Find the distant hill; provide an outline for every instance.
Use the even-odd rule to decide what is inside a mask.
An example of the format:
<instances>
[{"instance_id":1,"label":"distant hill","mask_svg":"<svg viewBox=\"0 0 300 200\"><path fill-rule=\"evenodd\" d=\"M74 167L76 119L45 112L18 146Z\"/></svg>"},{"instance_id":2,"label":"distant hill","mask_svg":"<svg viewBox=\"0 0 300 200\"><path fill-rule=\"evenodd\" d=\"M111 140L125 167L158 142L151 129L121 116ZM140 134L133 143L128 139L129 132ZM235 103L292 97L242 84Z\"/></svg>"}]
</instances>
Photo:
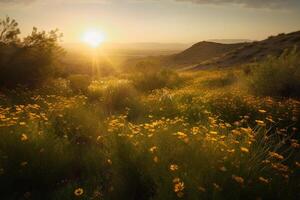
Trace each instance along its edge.
<instances>
[{"instance_id":1,"label":"distant hill","mask_svg":"<svg viewBox=\"0 0 300 200\"><path fill-rule=\"evenodd\" d=\"M296 46L300 49L300 31L296 31L298 32L294 32L286 34L283 33L276 36L271 36L265 40L245 44L221 56L213 58L209 60L200 63L193 69L201 69L209 67L221 67L236 66L261 60L265 59L268 55L277 56L281 55L285 49L291 49ZM208 48L207 51L211 51Z\"/></svg>"},{"instance_id":2,"label":"distant hill","mask_svg":"<svg viewBox=\"0 0 300 200\"><path fill-rule=\"evenodd\" d=\"M177 65L189 65L198 64L204 61L209 60L213 58L221 56L224 54L234 50L241 47L245 45L246 43L225 44L220 43L203 41L195 44L189 48L180 53L170 56L168 60L171 63Z\"/></svg>"},{"instance_id":3,"label":"distant hill","mask_svg":"<svg viewBox=\"0 0 300 200\"><path fill-rule=\"evenodd\" d=\"M297 46L300 50L300 31L286 34L282 33L276 36L271 36L265 40L250 42L250 40L217 40L221 42L203 41L195 44L185 50L175 54L158 56L132 57L122 64L126 67L129 66L135 66L142 62L147 62L151 65L158 65L178 69L202 69L214 67L222 67L237 66L265 59L269 55L278 56L282 54L285 49L291 49ZM233 43L226 43L228 42L235 42Z\"/></svg>"},{"instance_id":4,"label":"distant hill","mask_svg":"<svg viewBox=\"0 0 300 200\"><path fill-rule=\"evenodd\" d=\"M155 55L151 56L141 57L134 57L127 59L128 60L122 64L125 68L128 66L134 66L142 62L148 62L156 65L160 65L166 67L179 68L195 66L205 61L221 56L226 53L230 52L247 44L246 42L237 43L237 41L248 41L246 40L230 40L232 43L229 44L225 43L220 43L209 41L203 41L195 44L183 51L178 51L178 53L170 53L169 55L165 54L160 54L160 56ZM229 42L229 40L220 40L218 41L223 42Z\"/></svg>"},{"instance_id":5,"label":"distant hill","mask_svg":"<svg viewBox=\"0 0 300 200\"><path fill-rule=\"evenodd\" d=\"M253 42L253 40L245 39L211 39L207 41L212 42L213 42L225 44L229 44L240 43L246 43Z\"/></svg>"},{"instance_id":6,"label":"distant hill","mask_svg":"<svg viewBox=\"0 0 300 200\"><path fill-rule=\"evenodd\" d=\"M178 53L168 55L152 56L128 59L124 64L124 66L134 66L142 62L149 62L156 65L160 65L166 67L179 68L183 68L188 67L188 68L196 66L206 61L214 59L232 51L240 48L249 43L244 42L238 43L235 41L247 41L245 40L230 40L230 41L235 43L221 43L209 41L204 41L197 43L193 45L187 49ZM218 40L224 42L224 41L229 42L229 40L223 40Z\"/></svg>"}]
</instances>

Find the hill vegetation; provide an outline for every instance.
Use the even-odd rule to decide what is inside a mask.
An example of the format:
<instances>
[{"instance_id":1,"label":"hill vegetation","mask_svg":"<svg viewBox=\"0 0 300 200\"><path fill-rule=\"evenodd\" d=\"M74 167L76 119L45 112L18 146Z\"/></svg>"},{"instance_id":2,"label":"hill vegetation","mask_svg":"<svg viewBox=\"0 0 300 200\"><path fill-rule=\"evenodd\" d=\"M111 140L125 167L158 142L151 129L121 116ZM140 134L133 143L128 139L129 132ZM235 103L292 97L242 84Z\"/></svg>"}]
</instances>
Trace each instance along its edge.
<instances>
[{"instance_id":1,"label":"hill vegetation","mask_svg":"<svg viewBox=\"0 0 300 200\"><path fill-rule=\"evenodd\" d=\"M125 68L129 66L139 65L140 63L149 62L165 67L176 69L205 69L217 67L226 67L239 66L264 60L269 56L279 57L286 49L290 50L300 46L300 31L286 34L283 33L276 36L271 36L263 41L246 42L227 44L229 43L220 43L208 41L203 41L195 44L183 51L172 55L156 56L137 58L130 58L123 64Z\"/></svg>"},{"instance_id":2,"label":"hill vegetation","mask_svg":"<svg viewBox=\"0 0 300 200\"><path fill-rule=\"evenodd\" d=\"M238 66L264 60L269 56L278 57L283 54L285 50L289 49L290 50L295 48L300 47L300 31L286 34L283 33L276 36L271 36L266 40L249 43L238 48L219 57L216 57L211 60L204 62L206 63L201 63L194 69L200 69L204 67L206 68L210 66L210 67L215 66L221 67Z\"/></svg>"},{"instance_id":3,"label":"hill vegetation","mask_svg":"<svg viewBox=\"0 0 300 200\"><path fill-rule=\"evenodd\" d=\"M47 32L38 30L37 28L33 28L32 33L23 39L19 38L20 31L17 22L8 17L0 22L0 87L5 87L14 88L20 85L30 87L35 87L54 77L58 72L58 64L59 58L63 56L63 49L58 44L61 35L55 30Z\"/></svg>"},{"instance_id":4,"label":"hill vegetation","mask_svg":"<svg viewBox=\"0 0 300 200\"><path fill-rule=\"evenodd\" d=\"M179 65L194 65L214 58L222 56L224 54L234 50L243 46L246 43L225 44L210 42L203 41L193 45L193 46L189 48L184 51L174 55L169 58L170 59L172 63Z\"/></svg>"}]
</instances>

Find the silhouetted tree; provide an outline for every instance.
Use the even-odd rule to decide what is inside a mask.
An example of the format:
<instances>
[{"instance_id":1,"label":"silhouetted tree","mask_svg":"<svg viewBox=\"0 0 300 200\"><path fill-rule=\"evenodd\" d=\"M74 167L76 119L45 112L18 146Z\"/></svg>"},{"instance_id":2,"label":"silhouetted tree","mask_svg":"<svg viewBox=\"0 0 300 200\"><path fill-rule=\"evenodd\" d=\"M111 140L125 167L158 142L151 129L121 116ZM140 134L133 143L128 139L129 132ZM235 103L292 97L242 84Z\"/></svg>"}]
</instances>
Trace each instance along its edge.
<instances>
[{"instance_id":1,"label":"silhouetted tree","mask_svg":"<svg viewBox=\"0 0 300 200\"><path fill-rule=\"evenodd\" d=\"M28 87L34 87L41 84L50 78L53 78L58 72L58 61L65 52L59 44L59 41L62 36L56 29L49 32L43 31L38 31L38 29L34 27L31 34L26 37L22 40L18 37L20 31L19 31L17 22L7 17L6 20L1 21L0 28L1 33L0 48L0 86L12 88L20 85Z\"/></svg>"},{"instance_id":2,"label":"silhouetted tree","mask_svg":"<svg viewBox=\"0 0 300 200\"><path fill-rule=\"evenodd\" d=\"M19 42L18 34L19 35L20 33L20 29L18 28L18 24L13 18L12 20L8 17L7 16L4 20L0 20L0 43L8 44L13 43Z\"/></svg>"}]
</instances>

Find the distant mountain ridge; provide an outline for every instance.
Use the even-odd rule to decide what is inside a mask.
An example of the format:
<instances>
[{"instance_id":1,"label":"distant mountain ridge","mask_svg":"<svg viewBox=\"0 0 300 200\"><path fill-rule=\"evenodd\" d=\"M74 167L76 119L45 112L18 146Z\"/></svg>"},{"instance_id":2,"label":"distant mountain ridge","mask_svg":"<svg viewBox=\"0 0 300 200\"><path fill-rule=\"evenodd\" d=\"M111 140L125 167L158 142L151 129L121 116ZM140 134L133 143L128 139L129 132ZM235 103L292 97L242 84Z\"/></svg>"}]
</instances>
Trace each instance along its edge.
<instances>
[{"instance_id":1,"label":"distant mountain ridge","mask_svg":"<svg viewBox=\"0 0 300 200\"><path fill-rule=\"evenodd\" d=\"M179 69L194 69L196 70L217 67L230 67L239 66L244 64L251 63L265 59L270 55L275 56L279 56L287 49L291 49L297 46L300 50L300 31L289 33L282 33L275 36L271 36L264 40L260 41L247 42L247 40L240 40L244 42L234 43L222 43L207 41L198 42L185 50L175 54L167 55L141 57L128 59L124 64L124 66L135 66L142 62L149 62L148 66L154 65L158 65L170 68ZM240 41L238 40L230 40L233 41ZM218 41L224 41L223 39Z\"/></svg>"},{"instance_id":2,"label":"distant mountain ridge","mask_svg":"<svg viewBox=\"0 0 300 200\"><path fill-rule=\"evenodd\" d=\"M223 44L214 42L203 41L198 43L197 43L185 50L180 53L170 56L170 60L172 63L176 63L178 65L187 65L198 64L202 62L213 58L218 57L233 50L241 47L245 45L247 43L245 43Z\"/></svg>"},{"instance_id":3,"label":"distant mountain ridge","mask_svg":"<svg viewBox=\"0 0 300 200\"><path fill-rule=\"evenodd\" d=\"M208 40L208 42L212 42L226 44L242 43L247 43L245 42L249 43L254 41L255 40L243 39L212 39Z\"/></svg>"},{"instance_id":4,"label":"distant mountain ridge","mask_svg":"<svg viewBox=\"0 0 300 200\"><path fill-rule=\"evenodd\" d=\"M201 62L193 69L200 69L212 67L221 67L238 66L243 64L250 63L263 60L270 55L275 56L279 56L287 49L291 49L296 47L300 49L300 31L289 33L288 34L282 33L276 36L271 36L265 40L252 42L250 43L246 43L235 49L226 53L221 56L212 58L212 59Z\"/></svg>"}]
</instances>

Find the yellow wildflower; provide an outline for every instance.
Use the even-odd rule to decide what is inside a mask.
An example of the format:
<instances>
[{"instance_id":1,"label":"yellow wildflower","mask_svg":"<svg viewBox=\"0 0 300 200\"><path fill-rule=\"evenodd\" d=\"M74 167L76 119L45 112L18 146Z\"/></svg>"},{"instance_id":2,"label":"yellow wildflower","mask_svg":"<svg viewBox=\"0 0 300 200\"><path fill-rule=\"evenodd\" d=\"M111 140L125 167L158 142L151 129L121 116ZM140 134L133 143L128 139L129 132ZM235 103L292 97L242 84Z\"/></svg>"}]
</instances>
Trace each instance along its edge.
<instances>
[{"instance_id":1,"label":"yellow wildflower","mask_svg":"<svg viewBox=\"0 0 300 200\"><path fill-rule=\"evenodd\" d=\"M241 152L245 153L249 153L249 149L244 147L242 147L240 148Z\"/></svg>"},{"instance_id":2,"label":"yellow wildflower","mask_svg":"<svg viewBox=\"0 0 300 200\"><path fill-rule=\"evenodd\" d=\"M270 156L279 160L283 160L285 158L283 156L275 152L269 152L269 156Z\"/></svg>"},{"instance_id":3,"label":"yellow wildflower","mask_svg":"<svg viewBox=\"0 0 300 200\"><path fill-rule=\"evenodd\" d=\"M210 134L215 135L217 135L217 132L215 131L210 131Z\"/></svg>"},{"instance_id":4,"label":"yellow wildflower","mask_svg":"<svg viewBox=\"0 0 300 200\"><path fill-rule=\"evenodd\" d=\"M266 113L268 111L261 109L257 111L261 112L259 113Z\"/></svg>"},{"instance_id":5,"label":"yellow wildflower","mask_svg":"<svg viewBox=\"0 0 300 200\"><path fill-rule=\"evenodd\" d=\"M155 153L153 152L157 151L158 148L155 146L152 147L148 150L152 153Z\"/></svg>"},{"instance_id":6,"label":"yellow wildflower","mask_svg":"<svg viewBox=\"0 0 300 200\"><path fill-rule=\"evenodd\" d=\"M265 122L261 120L255 120L256 123L260 126L266 126Z\"/></svg>"},{"instance_id":7,"label":"yellow wildflower","mask_svg":"<svg viewBox=\"0 0 300 200\"><path fill-rule=\"evenodd\" d=\"M184 133L179 131L180 132L175 133L174 135L178 136L178 138L183 139L187 137L188 136Z\"/></svg>"},{"instance_id":8,"label":"yellow wildflower","mask_svg":"<svg viewBox=\"0 0 300 200\"><path fill-rule=\"evenodd\" d=\"M183 197L184 194L183 191L185 187L184 184L184 182L179 179L181 178L176 177L178 178L174 178L173 180L174 186L174 191L179 198Z\"/></svg>"},{"instance_id":9,"label":"yellow wildflower","mask_svg":"<svg viewBox=\"0 0 300 200\"><path fill-rule=\"evenodd\" d=\"M289 167L283 164L279 163L272 163L271 166L272 168L280 172L284 172L285 173L289 171Z\"/></svg>"},{"instance_id":10,"label":"yellow wildflower","mask_svg":"<svg viewBox=\"0 0 300 200\"><path fill-rule=\"evenodd\" d=\"M242 135L241 134L241 132L237 130L232 130L232 134L238 136Z\"/></svg>"},{"instance_id":11,"label":"yellow wildflower","mask_svg":"<svg viewBox=\"0 0 300 200\"><path fill-rule=\"evenodd\" d=\"M244 179L242 177L234 175L232 175L232 179L234 179L237 183L242 184L244 184Z\"/></svg>"},{"instance_id":12,"label":"yellow wildflower","mask_svg":"<svg viewBox=\"0 0 300 200\"><path fill-rule=\"evenodd\" d=\"M181 191L184 190L184 183L180 181L180 182L175 183L174 188L174 192L176 192L176 193Z\"/></svg>"},{"instance_id":13,"label":"yellow wildflower","mask_svg":"<svg viewBox=\"0 0 300 200\"><path fill-rule=\"evenodd\" d=\"M78 188L76 189L75 189L74 193L76 196L80 196L83 195L84 191L82 188Z\"/></svg>"},{"instance_id":14,"label":"yellow wildflower","mask_svg":"<svg viewBox=\"0 0 300 200\"><path fill-rule=\"evenodd\" d=\"M26 134L22 134L21 137L21 141L27 141L28 140L28 136Z\"/></svg>"},{"instance_id":15,"label":"yellow wildflower","mask_svg":"<svg viewBox=\"0 0 300 200\"><path fill-rule=\"evenodd\" d=\"M174 164L171 164L170 166L170 170L173 171L175 171L179 169L178 165Z\"/></svg>"},{"instance_id":16,"label":"yellow wildflower","mask_svg":"<svg viewBox=\"0 0 300 200\"><path fill-rule=\"evenodd\" d=\"M195 135L200 132L200 131L199 127L193 127L192 129L192 133Z\"/></svg>"},{"instance_id":17,"label":"yellow wildflower","mask_svg":"<svg viewBox=\"0 0 300 200\"><path fill-rule=\"evenodd\" d=\"M230 153L234 153L235 151L235 149L228 149L227 152Z\"/></svg>"},{"instance_id":18,"label":"yellow wildflower","mask_svg":"<svg viewBox=\"0 0 300 200\"><path fill-rule=\"evenodd\" d=\"M263 177L259 177L259 180L260 182L268 184L269 182L269 180Z\"/></svg>"}]
</instances>

